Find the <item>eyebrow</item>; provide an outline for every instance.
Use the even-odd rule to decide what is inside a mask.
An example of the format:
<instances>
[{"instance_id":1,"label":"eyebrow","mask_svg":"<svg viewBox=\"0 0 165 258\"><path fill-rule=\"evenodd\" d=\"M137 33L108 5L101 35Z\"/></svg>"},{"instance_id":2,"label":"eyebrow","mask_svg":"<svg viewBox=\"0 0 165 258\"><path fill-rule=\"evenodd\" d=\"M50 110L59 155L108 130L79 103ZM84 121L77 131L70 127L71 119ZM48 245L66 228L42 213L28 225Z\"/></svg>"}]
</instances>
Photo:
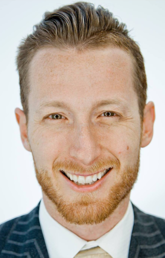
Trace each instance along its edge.
<instances>
[{"instance_id":1,"label":"eyebrow","mask_svg":"<svg viewBox=\"0 0 165 258\"><path fill-rule=\"evenodd\" d=\"M96 102L93 108L97 108L108 105L116 105L124 109L126 109L126 105L119 100L120 99L116 100L112 100L106 99L108 100L104 100ZM64 108L70 110L70 108L65 102L61 101L49 101L47 102L48 101L41 103L40 107L42 108L47 107L53 107Z\"/></svg>"}]
</instances>

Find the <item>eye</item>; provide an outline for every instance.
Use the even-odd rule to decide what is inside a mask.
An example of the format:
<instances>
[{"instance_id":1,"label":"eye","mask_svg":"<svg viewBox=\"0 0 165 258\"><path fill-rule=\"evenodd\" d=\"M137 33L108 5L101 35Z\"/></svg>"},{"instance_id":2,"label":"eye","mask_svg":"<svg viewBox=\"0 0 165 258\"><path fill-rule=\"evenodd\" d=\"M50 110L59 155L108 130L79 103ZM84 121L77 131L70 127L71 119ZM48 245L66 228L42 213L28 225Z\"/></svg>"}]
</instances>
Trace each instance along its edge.
<instances>
[{"instance_id":1,"label":"eye","mask_svg":"<svg viewBox=\"0 0 165 258\"><path fill-rule=\"evenodd\" d=\"M56 120L63 119L65 117L60 114L52 114L48 116L49 119Z\"/></svg>"},{"instance_id":2,"label":"eye","mask_svg":"<svg viewBox=\"0 0 165 258\"><path fill-rule=\"evenodd\" d=\"M118 115L114 112L110 111L107 111L103 113L102 112L101 116L109 117L113 117Z\"/></svg>"}]
</instances>

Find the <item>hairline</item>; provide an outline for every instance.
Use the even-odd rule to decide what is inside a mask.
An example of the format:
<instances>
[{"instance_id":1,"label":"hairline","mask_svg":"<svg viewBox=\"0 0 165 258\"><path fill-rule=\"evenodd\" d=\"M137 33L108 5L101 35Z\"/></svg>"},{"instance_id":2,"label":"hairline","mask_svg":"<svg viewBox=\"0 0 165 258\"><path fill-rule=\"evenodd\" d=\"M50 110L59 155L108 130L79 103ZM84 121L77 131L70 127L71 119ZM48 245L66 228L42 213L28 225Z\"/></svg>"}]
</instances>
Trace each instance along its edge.
<instances>
[{"instance_id":1,"label":"hairline","mask_svg":"<svg viewBox=\"0 0 165 258\"><path fill-rule=\"evenodd\" d=\"M130 56L130 59L132 63L131 69L132 75L133 88L137 96L138 100L138 104L139 114L141 118L142 121L143 117L143 111L142 113L140 109L139 96L137 90L136 91L137 85L136 87L137 82L136 80L138 79L136 75L137 62L130 49L122 45L123 46L119 46L116 44L111 42L107 42L107 44L103 46L101 45L95 46L97 45L92 46L87 44L80 44L73 46L66 45L60 46L54 46L56 45L50 42L50 44L47 44L40 46L36 49L34 51L29 57L30 60L27 66L26 78L25 79L27 87L26 93L27 93L26 99L27 103L27 107L28 107L29 104L28 101L30 90L30 86L29 77L30 77L29 73L31 64L34 58L39 51L43 49L54 49L54 48L58 50L66 50L66 51L74 49L79 52L97 50L111 48L118 49L122 50ZM29 108L27 108L27 112L26 117L28 123Z\"/></svg>"}]
</instances>

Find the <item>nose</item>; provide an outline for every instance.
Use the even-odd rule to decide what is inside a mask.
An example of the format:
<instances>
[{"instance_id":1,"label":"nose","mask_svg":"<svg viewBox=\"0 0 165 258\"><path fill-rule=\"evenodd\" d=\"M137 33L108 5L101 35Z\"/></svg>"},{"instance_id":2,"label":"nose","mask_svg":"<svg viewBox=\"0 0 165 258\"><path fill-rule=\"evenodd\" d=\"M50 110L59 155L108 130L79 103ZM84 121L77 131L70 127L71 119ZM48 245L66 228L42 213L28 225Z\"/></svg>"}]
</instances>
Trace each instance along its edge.
<instances>
[{"instance_id":1,"label":"nose","mask_svg":"<svg viewBox=\"0 0 165 258\"><path fill-rule=\"evenodd\" d=\"M70 154L71 157L84 164L85 165L90 165L99 157L101 152L101 148L99 143L99 139L95 131L88 125L80 125L72 131L73 133L71 137Z\"/></svg>"}]
</instances>

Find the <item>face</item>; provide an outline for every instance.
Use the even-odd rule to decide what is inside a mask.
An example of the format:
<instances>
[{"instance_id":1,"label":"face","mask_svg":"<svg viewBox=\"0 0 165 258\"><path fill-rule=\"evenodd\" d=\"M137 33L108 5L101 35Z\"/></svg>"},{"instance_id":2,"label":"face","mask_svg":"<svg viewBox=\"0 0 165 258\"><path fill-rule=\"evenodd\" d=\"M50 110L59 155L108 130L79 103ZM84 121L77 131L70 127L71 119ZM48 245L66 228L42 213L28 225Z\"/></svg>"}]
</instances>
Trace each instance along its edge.
<instances>
[{"instance_id":1,"label":"face","mask_svg":"<svg viewBox=\"0 0 165 258\"><path fill-rule=\"evenodd\" d=\"M133 86L133 67L131 57L125 52L117 48L109 48L79 52L73 49L67 50L60 50L53 48L45 48L36 53L30 65L29 74L30 91L28 100L29 106L29 116L27 132L27 136L22 137L25 148L31 151L33 156L37 178L45 195L49 198L57 211L68 221L72 223L85 224L100 223L106 219L129 193L137 177L139 164L139 153L141 142L142 130L138 104L138 99Z\"/></svg>"}]
</instances>

